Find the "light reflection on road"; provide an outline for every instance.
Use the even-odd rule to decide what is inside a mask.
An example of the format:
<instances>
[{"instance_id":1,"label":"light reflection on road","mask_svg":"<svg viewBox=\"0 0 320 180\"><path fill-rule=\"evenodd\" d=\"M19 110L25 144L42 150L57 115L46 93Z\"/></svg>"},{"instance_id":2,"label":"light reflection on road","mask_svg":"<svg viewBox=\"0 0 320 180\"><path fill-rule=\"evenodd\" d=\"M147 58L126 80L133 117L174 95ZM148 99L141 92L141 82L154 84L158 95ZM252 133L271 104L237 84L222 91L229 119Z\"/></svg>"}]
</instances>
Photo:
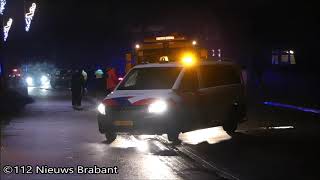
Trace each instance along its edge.
<instances>
[{"instance_id":1,"label":"light reflection on road","mask_svg":"<svg viewBox=\"0 0 320 180\"><path fill-rule=\"evenodd\" d=\"M112 148L118 148L122 149L133 148L140 152L149 153L152 151L151 146L157 146L157 149L162 150L167 150L166 145L161 145L164 143L158 141L159 137L162 139L166 138L166 135L159 136L153 135L142 135L138 136L122 135L118 135L117 139L108 146ZM221 126L216 127L198 130L188 132L184 133L181 133L179 137L182 142L186 144L191 144L195 145L203 142L207 142L210 144L214 144L231 139L231 136L226 133ZM93 148L100 152L104 150L103 145L100 144Z\"/></svg>"},{"instance_id":2,"label":"light reflection on road","mask_svg":"<svg viewBox=\"0 0 320 180\"><path fill-rule=\"evenodd\" d=\"M41 96L39 97L47 96L49 95L49 91L50 87L28 87L28 95L33 96Z\"/></svg>"},{"instance_id":3,"label":"light reflection on road","mask_svg":"<svg viewBox=\"0 0 320 180\"><path fill-rule=\"evenodd\" d=\"M203 142L207 142L210 144L212 144L219 143L219 142L231 139L231 136L226 133L221 126L217 126L219 127L214 127L210 128L197 130L188 132L182 134L181 133L179 137L184 143L191 144L195 145Z\"/></svg>"},{"instance_id":4,"label":"light reflection on road","mask_svg":"<svg viewBox=\"0 0 320 180\"><path fill-rule=\"evenodd\" d=\"M149 179L177 179L177 178L167 165L161 161L162 160L157 157L158 156L148 155L143 158L142 167L143 170L146 176L148 176Z\"/></svg>"},{"instance_id":5,"label":"light reflection on road","mask_svg":"<svg viewBox=\"0 0 320 180\"><path fill-rule=\"evenodd\" d=\"M143 152L147 152L149 149L149 145L147 141L143 139L138 139L133 136L123 135L118 135L116 140L109 145L110 147L115 148L127 149L128 148L136 148L138 151Z\"/></svg>"},{"instance_id":6,"label":"light reflection on road","mask_svg":"<svg viewBox=\"0 0 320 180\"><path fill-rule=\"evenodd\" d=\"M272 127L261 127L261 129L267 129L265 130L272 129L277 129L275 130L280 129L294 129L294 127L292 126L276 126Z\"/></svg>"}]
</instances>

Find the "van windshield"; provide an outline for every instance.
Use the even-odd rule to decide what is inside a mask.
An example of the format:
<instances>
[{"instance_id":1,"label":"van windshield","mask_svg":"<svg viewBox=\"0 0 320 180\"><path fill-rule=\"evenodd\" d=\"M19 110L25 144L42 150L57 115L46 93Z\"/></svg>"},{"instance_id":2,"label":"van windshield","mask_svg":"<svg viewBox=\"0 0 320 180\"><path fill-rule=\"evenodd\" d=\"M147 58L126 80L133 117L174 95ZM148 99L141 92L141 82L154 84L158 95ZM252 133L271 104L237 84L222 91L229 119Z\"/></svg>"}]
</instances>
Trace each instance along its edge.
<instances>
[{"instance_id":1,"label":"van windshield","mask_svg":"<svg viewBox=\"0 0 320 180\"><path fill-rule=\"evenodd\" d=\"M117 89L118 90L140 90L161 89L171 89L175 82L178 76L182 69L181 67L152 67L148 68L141 68L133 69L126 77L121 83Z\"/></svg>"}]
</instances>

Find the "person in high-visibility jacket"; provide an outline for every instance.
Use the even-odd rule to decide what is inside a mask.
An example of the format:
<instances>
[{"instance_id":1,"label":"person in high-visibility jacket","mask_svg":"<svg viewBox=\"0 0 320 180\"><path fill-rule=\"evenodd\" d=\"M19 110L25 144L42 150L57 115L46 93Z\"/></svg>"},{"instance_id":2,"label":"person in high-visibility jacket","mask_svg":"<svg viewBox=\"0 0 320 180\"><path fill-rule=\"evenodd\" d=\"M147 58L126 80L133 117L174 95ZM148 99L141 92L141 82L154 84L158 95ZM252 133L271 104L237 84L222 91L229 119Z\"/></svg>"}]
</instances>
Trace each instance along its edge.
<instances>
[{"instance_id":1,"label":"person in high-visibility jacket","mask_svg":"<svg viewBox=\"0 0 320 180\"><path fill-rule=\"evenodd\" d=\"M106 84L107 86L106 88L109 94L111 92L114 90L118 83L118 79L116 71L114 68L108 68L106 72L107 72L106 80Z\"/></svg>"}]
</instances>

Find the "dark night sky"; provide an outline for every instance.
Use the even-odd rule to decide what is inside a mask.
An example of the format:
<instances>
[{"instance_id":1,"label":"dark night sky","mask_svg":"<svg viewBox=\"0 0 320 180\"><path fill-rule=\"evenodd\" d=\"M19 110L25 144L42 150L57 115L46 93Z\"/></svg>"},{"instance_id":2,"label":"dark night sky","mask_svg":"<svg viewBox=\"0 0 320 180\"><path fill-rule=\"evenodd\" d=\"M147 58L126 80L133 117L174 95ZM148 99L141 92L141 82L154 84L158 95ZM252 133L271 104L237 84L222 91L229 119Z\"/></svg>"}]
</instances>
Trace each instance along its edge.
<instances>
[{"instance_id":1,"label":"dark night sky","mask_svg":"<svg viewBox=\"0 0 320 180\"><path fill-rule=\"evenodd\" d=\"M196 36L205 32L212 37L217 31L225 47L236 47L244 44L249 47L263 44L277 46L289 45L296 47L314 43L318 37L319 28L316 14L317 10L315 5L300 2L263 0L249 1L216 0L208 1L130 1L118 0L108 1L50 0L38 0L38 8L31 26L31 32L27 33L23 32L23 0L9 0L7 6L5 17L14 17L15 21L9 36L8 43L4 46L7 57L18 59L22 57L43 55L51 58L61 64L68 62L97 63L107 63L124 57L124 53L134 41L136 37L131 30L145 29L151 26L163 26L167 32L180 31L184 33Z\"/></svg>"}]
</instances>

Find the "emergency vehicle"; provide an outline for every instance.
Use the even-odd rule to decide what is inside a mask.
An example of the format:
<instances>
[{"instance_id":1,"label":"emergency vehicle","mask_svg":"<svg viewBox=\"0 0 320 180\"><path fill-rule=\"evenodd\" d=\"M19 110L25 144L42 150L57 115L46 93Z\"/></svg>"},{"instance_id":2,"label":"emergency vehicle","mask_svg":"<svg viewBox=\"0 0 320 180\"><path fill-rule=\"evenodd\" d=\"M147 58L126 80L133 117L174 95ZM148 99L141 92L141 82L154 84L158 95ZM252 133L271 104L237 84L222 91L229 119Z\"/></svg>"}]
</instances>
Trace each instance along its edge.
<instances>
[{"instance_id":1,"label":"emergency vehicle","mask_svg":"<svg viewBox=\"0 0 320 180\"><path fill-rule=\"evenodd\" d=\"M12 70L8 72L8 84L9 88L15 89L16 87L23 86L25 84L22 77L22 73L21 69L17 68L12 68L14 69L10 69Z\"/></svg>"},{"instance_id":2,"label":"emergency vehicle","mask_svg":"<svg viewBox=\"0 0 320 180\"><path fill-rule=\"evenodd\" d=\"M207 61L197 61L196 56L191 53L187 53L180 57L181 61L169 62L165 60L159 63L143 64L133 67L111 94L108 95L98 107L98 124L100 133L105 134L108 142L112 142L116 139L117 133L142 134L162 134L167 133L169 141L178 142L179 133L197 129L222 125L225 131L232 134L236 129L238 123L245 117L245 99L244 86L239 67L234 64L229 62Z\"/></svg>"},{"instance_id":3,"label":"emergency vehicle","mask_svg":"<svg viewBox=\"0 0 320 180\"><path fill-rule=\"evenodd\" d=\"M23 78L23 73L21 69L19 68L14 68L9 71L8 72L8 77L6 79L7 83L6 84L8 88L13 90L23 95L27 95L28 93L27 85Z\"/></svg>"},{"instance_id":4,"label":"emergency vehicle","mask_svg":"<svg viewBox=\"0 0 320 180\"><path fill-rule=\"evenodd\" d=\"M168 62L170 58L170 62L177 60L186 52L190 52L198 58L204 60L208 58L208 53L207 49L203 48L195 39L191 39L185 36L176 33L166 36L158 36L146 38L141 42L136 43L133 48L132 52L126 54L126 64L125 71L127 72L136 65L148 63L157 63L161 59Z\"/></svg>"},{"instance_id":5,"label":"emergency vehicle","mask_svg":"<svg viewBox=\"0 0 320 180\"><path fill-rule=\"evenodd\" d=\"M72 70L68 69L57 69L50 77L50 83L51 87L55 89L55 88L60 87L70 88L71 86Z\"/></svg>"}]
</instances>

